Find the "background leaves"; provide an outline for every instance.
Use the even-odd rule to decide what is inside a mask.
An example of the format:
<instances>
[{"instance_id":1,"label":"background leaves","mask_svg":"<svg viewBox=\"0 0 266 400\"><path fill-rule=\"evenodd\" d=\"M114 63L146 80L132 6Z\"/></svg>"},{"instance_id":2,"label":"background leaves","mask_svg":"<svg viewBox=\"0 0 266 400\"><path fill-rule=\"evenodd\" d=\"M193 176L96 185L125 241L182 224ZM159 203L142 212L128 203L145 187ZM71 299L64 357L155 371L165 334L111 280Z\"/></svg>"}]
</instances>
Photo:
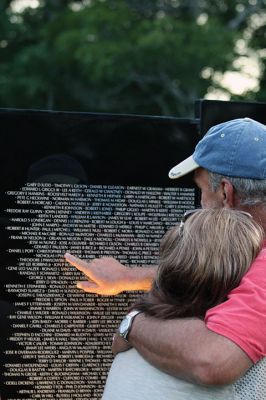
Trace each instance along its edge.
<instances>
[{"instance_id":1,"label":"background leaves","mask_svg":"<svg viewBox=\"0 0 266 400\"><path fill-rule=\"evenodd\" d=\"M211 90L220 90L228 96L230 89L223 87L222 78L224 71L242 71L236 60L241 56L246 63L253 57L259 67L258 88L238 94L231 95L231 99L240 99L266 101L265 76L265 27L266 23L265 0L236 1L208 0L145 0L139 1L105 0L40 0L37 8L27 7L18 12L11 1L2 0L0 7L0 107L11 107L146 114L185 116L193 115L193 104L196 99L203 97Z\"/></svg>"}]
</instances>

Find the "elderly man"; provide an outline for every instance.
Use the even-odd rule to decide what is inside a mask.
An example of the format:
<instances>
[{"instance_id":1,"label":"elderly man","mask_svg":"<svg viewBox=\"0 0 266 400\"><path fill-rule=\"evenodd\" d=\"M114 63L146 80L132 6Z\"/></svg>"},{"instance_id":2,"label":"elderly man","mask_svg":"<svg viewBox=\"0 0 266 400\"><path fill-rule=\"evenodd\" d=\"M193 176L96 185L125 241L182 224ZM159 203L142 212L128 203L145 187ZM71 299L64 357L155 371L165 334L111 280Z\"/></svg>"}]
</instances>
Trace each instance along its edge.
<instances>
[{"instance_id":1,"label":"elderly man","mask_svg":"<svg viewBox=\"0 0 266 400\"><path fill-rule=\"evenodd\" d=\"M228 300L207 312L204 321L193 319L160 320L149 317L142 313L131 313L121 325L113 343L114 354L134 346L143 357L156 367L172 375L201 384L212 385L232 383L249 371L236 385L236 399L265 399L266 382L265 363L263 358L266 354L266 249L264 247L239 286L230 293ZM227 121L211 128L198 144L192 156L173 168L168 175L173 180L193 171L195 181L201 191L201 201L202 207L214 208L221 207L233 208L249 212L257 222L261 224L266 232L266 126L248 118ZM90 280L78 283L78 287L90 293L107 294L115 294L127 290L148 289L157 268L127 268L111 258L96 259L88 263L66 253L66 260L83 272Z\"/></svg>"}]
</instances>

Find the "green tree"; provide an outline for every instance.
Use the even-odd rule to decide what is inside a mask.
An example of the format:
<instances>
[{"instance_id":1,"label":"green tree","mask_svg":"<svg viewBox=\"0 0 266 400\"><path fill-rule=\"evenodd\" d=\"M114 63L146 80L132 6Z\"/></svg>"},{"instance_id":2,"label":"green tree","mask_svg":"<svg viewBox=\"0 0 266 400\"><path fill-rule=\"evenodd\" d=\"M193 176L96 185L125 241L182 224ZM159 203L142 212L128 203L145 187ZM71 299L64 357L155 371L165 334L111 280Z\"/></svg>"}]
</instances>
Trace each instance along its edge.
<instances>
[{"instance_id":1,"label":"green tree","mask_svg":"<svg viewBox=\"0 0 266 400\"><path fill-rule=\"evenodd\" d=\"M238 56L235 43L245 35L254 15L258 15L263 8L263 1L184 0L141 0L89 0L78 1L62 0L41 0L38 8L28 8L17 14L11 6L11 2L6 0L1 4L1 30L0 49L1 53L0 76L0 107L14 107L128 113L186 116L192 113L194 100L204 96L212 83L214 72L222 72L235 68L233 63ZM264 26L254 29L248 40L248 46L257 50L263 46ZM258 93L250 93L248 98L266 100L266 94L263 90ZM260 60L262 71L265 60L261 54ZM206 69L211 72L206 74Z\"/></svg>"}]
</instances>

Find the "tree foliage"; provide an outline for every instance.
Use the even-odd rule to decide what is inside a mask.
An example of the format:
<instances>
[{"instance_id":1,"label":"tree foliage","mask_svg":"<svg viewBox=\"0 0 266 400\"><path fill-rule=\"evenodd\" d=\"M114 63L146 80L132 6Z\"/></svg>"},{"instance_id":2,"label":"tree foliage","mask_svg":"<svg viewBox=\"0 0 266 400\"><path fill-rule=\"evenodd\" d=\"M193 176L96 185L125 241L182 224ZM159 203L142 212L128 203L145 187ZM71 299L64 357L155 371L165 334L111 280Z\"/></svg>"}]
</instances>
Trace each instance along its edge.
<instances>
[{"instance_id":1,"label":"tree foliage","mask_svg":"<svg viewBox=\"0 0 266 400\"><path fill-rule=\"evenodd\" d=\"M0 50L1 54L0 75L0 107L12 107L130 113L185 116L192 113L194 100L203 97L213 82L214 73L235 69L234 60L240 56L235 44L243 38L248 49L255 51L261 68L261 86L265 80L265 54L262 50L265 43L265 24L261 22L254 26L256 17L263 15L264 0L260 1L190 0L75 0L40 0L37 8L27 8L20 12L16 12L10 0L2 0L0 7ZM266 101L266 91L262 89L257 92L245 93L245 99ZM248 52L242 57L250 57Z\"/></svg>"}]
</instances>

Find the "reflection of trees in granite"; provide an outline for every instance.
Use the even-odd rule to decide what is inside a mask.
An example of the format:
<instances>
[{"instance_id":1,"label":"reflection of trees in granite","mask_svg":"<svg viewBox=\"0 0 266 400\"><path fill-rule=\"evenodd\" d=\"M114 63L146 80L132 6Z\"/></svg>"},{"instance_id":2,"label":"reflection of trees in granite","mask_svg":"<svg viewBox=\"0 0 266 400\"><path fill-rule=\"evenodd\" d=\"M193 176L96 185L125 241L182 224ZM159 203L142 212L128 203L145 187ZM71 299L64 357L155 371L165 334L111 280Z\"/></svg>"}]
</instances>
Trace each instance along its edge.
<instances>
[{"instance_id":1,"label":"reflection of trees in granite","mask_svg":"<svg viewBox=\"0 0 266 400\"><path fill-rule=\"evenodd\" d=\"M27 178L27 182L41 182L78 184L84 184L88 182L87 175L84 169L78 160L68 155L64 154L53 154L53 155L45 157L37 161L30 166L28 170Z\"/></svg>"}]
</instances>

